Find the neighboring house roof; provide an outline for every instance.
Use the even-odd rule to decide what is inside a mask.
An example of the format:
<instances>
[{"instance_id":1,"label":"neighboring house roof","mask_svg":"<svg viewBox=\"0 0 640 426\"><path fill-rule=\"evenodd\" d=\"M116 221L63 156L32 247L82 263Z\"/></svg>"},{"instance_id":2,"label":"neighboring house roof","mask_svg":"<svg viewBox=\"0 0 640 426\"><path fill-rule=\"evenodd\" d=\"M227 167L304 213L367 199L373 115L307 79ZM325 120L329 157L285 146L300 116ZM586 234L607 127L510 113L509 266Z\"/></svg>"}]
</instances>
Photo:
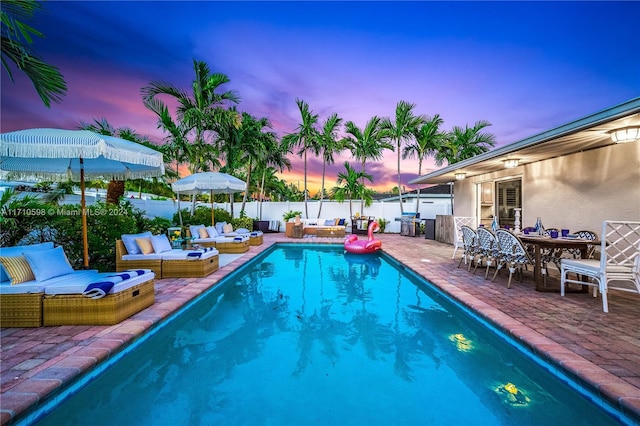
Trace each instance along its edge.
<instances>
[{"instance_id":1,"label":"neighboring house roof","mask_svg":"<svg viewBox=\"0 0 640 426\"><path fill-rule=\"evenodd\" d=\"M546 160L579 152L603 147L614 144L609 133L613 130L631 126L640 126L640 96L626 102L555 128L451 165L412 180L408 184L440 184L455 181L455 173L466 173L466 177L471 177L504 169L504 159L518 159L520 165Z\"/></svg>"},{"instance_id":2,"label":"neighboring house roof","mask_svg":"<svg viewBox=\"0 0 640 426\"><path fill-rule=\"evenodd\" d=\"M443 184L420 189L420 199L435 198L445 198L450 199L452 190L451 185L447 184ZM380 197L374 197L377 201L391 202L399 200L399 195L380 194L379 193ZM403 192L403 198L404 200L417 198L417 189L406 192Z\"/></svg>"}]
</instances>

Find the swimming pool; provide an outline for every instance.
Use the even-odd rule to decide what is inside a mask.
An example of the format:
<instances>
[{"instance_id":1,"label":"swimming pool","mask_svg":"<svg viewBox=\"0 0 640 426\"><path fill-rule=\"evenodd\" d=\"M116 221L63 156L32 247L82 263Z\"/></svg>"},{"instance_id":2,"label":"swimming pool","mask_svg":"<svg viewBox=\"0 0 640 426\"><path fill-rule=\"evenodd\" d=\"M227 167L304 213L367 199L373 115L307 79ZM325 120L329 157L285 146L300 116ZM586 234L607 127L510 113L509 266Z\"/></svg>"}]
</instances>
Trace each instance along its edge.
<instances>
[{"instance_id":1,"label":"swimming pool","mask_svg":"<svg viewBox=\"0 0 640 426\"><path fill-rule=\"evenodd\" d=\"M382 256L345 256L339 246L287 245L274 248L229 278L178 315L53 410L40 424L394 424L617 424L616 420L533 362L421 280Z\"/></svg>"}]
</instances>

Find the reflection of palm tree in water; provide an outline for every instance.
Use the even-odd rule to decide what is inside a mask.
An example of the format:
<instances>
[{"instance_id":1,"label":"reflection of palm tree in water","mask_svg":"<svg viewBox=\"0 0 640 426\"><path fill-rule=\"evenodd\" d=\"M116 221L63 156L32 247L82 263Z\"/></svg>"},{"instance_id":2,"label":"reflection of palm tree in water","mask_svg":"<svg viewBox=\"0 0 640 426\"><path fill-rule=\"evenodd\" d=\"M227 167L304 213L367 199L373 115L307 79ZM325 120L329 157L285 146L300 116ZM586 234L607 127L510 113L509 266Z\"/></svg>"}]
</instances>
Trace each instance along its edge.
<instances>
[{"instance_id":1,"label":"reflection of palm tree in water","mask_svg":"<svg viewBox=\"0 0 640 426\"><path fill-rule=\"evenodd\" d=\"M305 294L306 288L307 266L308 257L304 256L303 267L303 285L302 304L301 308L298 312L297 318L301 327L299 332L298 345L300 355L293 375L300 375L311 361L311 355L315 340L319 342L323 349L323 353L335 364L339 357L335 341L337 335L335 331L341 329L341 324L337 321L331 318L331 314L332 302L324 298L324 269L322 263L322 254L318 253L313 253L317 255L319 275L319 288L321 299L321 303L320 312L315 311L309 316L306 315L306 299Z\"/></svg>"}]
</instances>

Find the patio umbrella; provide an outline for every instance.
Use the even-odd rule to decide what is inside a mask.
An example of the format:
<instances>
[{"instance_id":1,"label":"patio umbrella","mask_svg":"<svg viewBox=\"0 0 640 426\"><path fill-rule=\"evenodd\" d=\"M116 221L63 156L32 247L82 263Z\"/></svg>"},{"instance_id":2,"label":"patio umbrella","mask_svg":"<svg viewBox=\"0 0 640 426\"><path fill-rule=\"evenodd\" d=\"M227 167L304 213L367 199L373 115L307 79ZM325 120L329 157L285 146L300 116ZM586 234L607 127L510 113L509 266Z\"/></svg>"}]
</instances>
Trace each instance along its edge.
<instances>
[{"instance_id":1,"label":"patio umbrella","mask_svg":"<svg viewBox=\"0 0 640 426\"><path fill-rule=\"evenodd\" d=\"M85 269L89 265L85 190L85 178L119 180L134 179L160 176L164 174L164 161L161 153L137 143L85 130L72 130L42 128L38 129L28 129L0 134L0 171L12 178L19 179L79 180L81 187L81 198L83 241L83 260Z\"/></svg>"},{"instance_id":2,"label":"patio umbrella","mask_svg":"<svg viewBox=\"0 0 640 426\"><path fill-rule=\"evenodd\" d=\"M232 194L246 190L246 183L239 179L226 173L216 172L203 172L193 174L172 183L173 192L191 194L196 194L209 191L211 200L211 217L212 227L214 224L214 201L213 197L214 193ZM180 207L178 206L180 218L182 221Z\"/></svg>"}]
</instances>

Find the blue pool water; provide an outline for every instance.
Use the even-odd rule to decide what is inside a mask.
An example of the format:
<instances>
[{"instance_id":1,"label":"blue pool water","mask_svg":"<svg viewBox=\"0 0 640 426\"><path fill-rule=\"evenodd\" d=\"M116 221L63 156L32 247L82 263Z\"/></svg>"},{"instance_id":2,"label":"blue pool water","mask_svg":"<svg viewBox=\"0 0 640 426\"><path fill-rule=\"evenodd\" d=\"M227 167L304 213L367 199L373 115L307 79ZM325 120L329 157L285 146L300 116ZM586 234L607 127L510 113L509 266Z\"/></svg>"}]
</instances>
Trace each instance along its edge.
<instances>
[{"instance_id":1,"label":"blue pool water","mask_svg":"<svg viewBox=\"0 0 640 426\"><path fill-rule=\"evenodd\" d=\"M38 424L49 425L496 425L596 425L618 424L617 420L556 378L425 283L384 256L355 257L331 246L285 245L268 252L197 301L58 406Z\"/></svg>"}]
</instances>

